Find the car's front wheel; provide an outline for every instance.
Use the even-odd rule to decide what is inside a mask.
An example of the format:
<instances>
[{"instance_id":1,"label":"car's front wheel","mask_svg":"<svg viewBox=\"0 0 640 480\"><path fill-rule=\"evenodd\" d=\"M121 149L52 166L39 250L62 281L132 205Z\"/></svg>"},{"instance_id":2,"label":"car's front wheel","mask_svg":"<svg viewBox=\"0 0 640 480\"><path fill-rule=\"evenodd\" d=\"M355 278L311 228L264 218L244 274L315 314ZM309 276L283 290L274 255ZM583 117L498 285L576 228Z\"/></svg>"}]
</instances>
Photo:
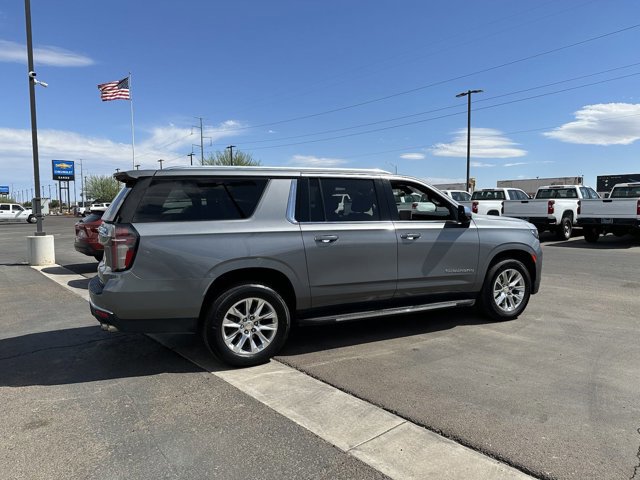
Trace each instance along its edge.
<instances>
[{"instance_id":1,"label":"car's front wheel","mask_svg":"<svg viewBox=\"0 0 640 480\"><path fill-rule=\"evenodd\" d=\"M33 224L34 222L35 224L37 220L35 216L35 215L29 215L27 219L27 222Z\"/></svg>"},{"instance_id":2,"label":"car's front wheel","mask_svg":"<svg viewBox=\"0 0 640 480\"><path fill-rule=\"evenodd\" d=\"M283 298L272 288L259 284L248 283L231 287L219 295L208 310L203 326L203 337L207 346L213 354L226 363L236 366L250 366L264 363L277 353L287 339L291 323L289 309Z\"/></svg>"},{"instance_id":3,"label":"car's front wheel","mask_svg":"<svg viewBox=\"0 0 640 480\"><path fill-rule=\"evenodd\" d=\"M479 297L479 306L482 312L494 320L503 321L517 318L527 306L531 291L531 277L526 267L519 260L507 259L496 263L488 272Z\"/></svg>"}]
</instances>

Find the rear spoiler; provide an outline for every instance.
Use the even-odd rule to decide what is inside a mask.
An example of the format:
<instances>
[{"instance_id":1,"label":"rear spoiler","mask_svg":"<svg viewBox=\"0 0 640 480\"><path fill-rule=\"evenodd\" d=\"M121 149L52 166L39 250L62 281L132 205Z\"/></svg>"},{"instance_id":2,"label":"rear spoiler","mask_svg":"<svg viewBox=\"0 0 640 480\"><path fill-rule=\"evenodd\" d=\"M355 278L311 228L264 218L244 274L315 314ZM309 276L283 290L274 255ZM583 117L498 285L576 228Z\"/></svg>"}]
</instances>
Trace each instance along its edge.
<instances>
[{"instance_id":1,"label":"rear spoiler","mask_svg":"<svg viewBox=\"0 0 640 480\"><path fill-rule=\"evenodd\" d=\"M115 179L129 187L133 185L142 178L150 177L155 175L156 171L154 170L127 170L129 171L118 172L112 175Z\"/></svg>"}]
</instances>

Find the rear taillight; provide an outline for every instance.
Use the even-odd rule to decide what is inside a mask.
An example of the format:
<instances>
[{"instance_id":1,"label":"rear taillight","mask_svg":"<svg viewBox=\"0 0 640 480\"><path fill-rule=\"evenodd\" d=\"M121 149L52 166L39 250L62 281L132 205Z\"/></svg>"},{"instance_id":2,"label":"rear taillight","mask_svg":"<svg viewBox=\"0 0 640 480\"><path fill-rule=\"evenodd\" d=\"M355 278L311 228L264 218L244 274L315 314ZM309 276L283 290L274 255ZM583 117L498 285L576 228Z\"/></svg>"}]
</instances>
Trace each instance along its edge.
<instances>
[{"instance_id":1,"label":"rear taillight","mask_svg":"<svg viewBox=\"0 0 640 480\"><path fill-rule=\"evenodd\" d=\"M638 200L637 203L637 215L640 216L640 200Z\"/></svg>"},{"instance_id":2,"label":"rear taillight","mask_svg":"<svg viewBox=\"0 0 640 480\"><path fill-rule=\"evenodd\" d=\"M132 265L137 249L139 237L135 229L130 225L114 225L112 230L111 237L105 246L110 249L111 257L111 269L114 271L123 271L129 269Z\"/></svg>"},{"instance_id":3,"label":"rear taillight","mask_svg":"<svg viewBox=\"0 0 640 480\"><path fill-rule=\"evenodd\" d=\"M478 203L479 202L476 201L472 202L472 213L478 213Z\"/></svg>"},{"instance_id":4,"label":"rear taillight","mask_svg":"<svg viewBox=\"0 0 640 480\"><path fill-rule=\"evenodd\" d=\"M577 207L577 214L580 215L581 213L581 200L578 200Z\"/></svg>"},{"instance_id":5,"label":"rear taillight","mask_svg":"<svg viewBox=\"0 0 640 480\"><path fill-rule=\"evenodd\" d=\"M505 201L501 202L501 214L504 214L504 202Z\"/></svg>"},{"instance_id":6,"label":"rear taillight","mask_svg":"<svg viewBox=\"0 0 640 480\"><path fill-rule=\"evenodd\" d=\"M548 203L548 214L554 214L554 207L555 201L553 200L549 200Z\"/></svg>"}]
</instances>

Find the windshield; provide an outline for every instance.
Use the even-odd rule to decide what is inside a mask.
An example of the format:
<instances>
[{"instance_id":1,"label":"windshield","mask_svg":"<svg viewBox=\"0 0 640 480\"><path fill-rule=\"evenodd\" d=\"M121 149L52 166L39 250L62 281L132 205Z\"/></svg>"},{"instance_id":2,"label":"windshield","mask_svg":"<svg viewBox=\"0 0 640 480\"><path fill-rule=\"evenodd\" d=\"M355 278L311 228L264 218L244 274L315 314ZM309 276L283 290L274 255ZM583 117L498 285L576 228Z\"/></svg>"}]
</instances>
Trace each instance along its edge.
<instances>
[{"instance_id":1,"label":"windshield","mask_svg":"<svg viewBox=\"0 0 640 480\"><path fill-rule=\"evenodd\" d=\"M471 200L504 200L505 196L504 192L499 190L484 190L480 191L474 191Z\"/></svg>"}]
</instances>

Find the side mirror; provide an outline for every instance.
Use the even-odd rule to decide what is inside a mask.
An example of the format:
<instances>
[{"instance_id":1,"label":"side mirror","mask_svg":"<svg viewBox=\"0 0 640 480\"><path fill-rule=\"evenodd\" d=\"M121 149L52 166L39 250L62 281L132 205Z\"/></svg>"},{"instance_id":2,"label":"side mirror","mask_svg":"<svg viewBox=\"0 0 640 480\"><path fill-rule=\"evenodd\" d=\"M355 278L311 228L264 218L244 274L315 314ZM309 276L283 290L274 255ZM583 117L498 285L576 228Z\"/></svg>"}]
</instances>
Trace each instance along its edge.
<instances>
[{"instance_id":1,"label":"side mirror","mask_svg":"<svg viewBox=\"0 0 640 480\"><path fill-rule=\"evenodd\" d=\"M467 207L462 205L458 205L457 215L459 224L468 225L471 221L472 217L472 213L471 210Z\"/></svg>"}]
</instances>

